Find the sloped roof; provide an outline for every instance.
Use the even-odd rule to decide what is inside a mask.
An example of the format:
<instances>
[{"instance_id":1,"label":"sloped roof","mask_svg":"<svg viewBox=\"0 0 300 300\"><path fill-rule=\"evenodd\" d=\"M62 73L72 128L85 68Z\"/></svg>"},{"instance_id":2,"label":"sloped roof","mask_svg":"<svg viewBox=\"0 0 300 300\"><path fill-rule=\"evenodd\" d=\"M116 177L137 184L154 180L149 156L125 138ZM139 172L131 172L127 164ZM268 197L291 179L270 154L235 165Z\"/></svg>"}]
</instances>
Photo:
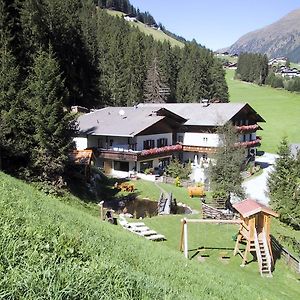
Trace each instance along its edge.
<instances>
[{"instance_id":1,"label":"sloped roof","mask_svg":"<svg viewBox=\"0 0 300 300\"><path fill-rule=\"evenodd\" d=\"M94 155L92 150L88 149L89 150L75 150L70 153L69 156L71 160L72 161L76 164L83 165L89 165L94 157L93 157Z\"/></svg>"},{"instance_id":2,"label":"sloped roof","mask_svg":"<svg viewBox=\"0 0 300 300\"><path fill-rule=\"evenodd\" d=\"M77 121L79 126L80 132L84 134L95 135L120 136L128 137L132 137L149 127L162 120L166 117L164 116L159 116L153 112L158 110L151 107L147 107L143 108L139 107L107 107L102 109L86 114L80 116Z\"/></svg>"},{"instance_id":3,"label":"sloped roof","mask_svg":"<svg viewBox=\"0 0 300 300\"><path fill-rule=\"evenodd\" d=\"M233 207L245 218L251 216L260 212L265 212L263 213L276 217L280 216L275 212L268 207L259 203L254 200L250 199L247 199L235 204L233 204Z\"/></svg>"},{"instance_id":4,"label":"sloped roof","mask_svg":"<svg viewBox=\"0 0 300 300\"><path fill-rule=\"evenodd\" d=\"M168 103L166 104L140 104L137 106L145 108L148 107L165 108L174 113L181 116L187 120L184 125L209 126L222 126L230 120L239 112L246 106L254 112L257 113L246 103L212 103L205 107L202 103ZM264 120L261 116L257 114L257 121L264 122Z\"/></svg>"}]
</instances>

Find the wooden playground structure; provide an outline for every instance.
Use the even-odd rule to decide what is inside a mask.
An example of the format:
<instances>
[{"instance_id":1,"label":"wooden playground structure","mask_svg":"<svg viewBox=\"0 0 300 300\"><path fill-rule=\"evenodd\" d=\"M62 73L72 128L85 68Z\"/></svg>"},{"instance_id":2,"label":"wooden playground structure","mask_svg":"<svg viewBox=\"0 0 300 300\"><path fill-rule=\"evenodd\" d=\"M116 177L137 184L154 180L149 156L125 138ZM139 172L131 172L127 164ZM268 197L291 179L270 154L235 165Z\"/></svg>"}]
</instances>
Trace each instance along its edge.
<instances>
[{"instance_id":1,"label":"wooden playground structure","mask_svg":"<svg viewBox=\"0 0 300 300\"><path fill-rule=\"evenodd\" d=\"M239 228L233 255L240 254L242 258L242 262L241 266L245 266L248 254L252 252L257 259L261 276L267 276L271 277L274 263L270 237L270 231L271 217L278 217L278 214L269 208L251 199L247 199L239 203L233 205L234 209L239 213L240 217L239 219L234 219L230 220L226 219L189 219L185 218L181 220L181 227L180 250L184 252L184 256L188 259L188 223L204 223L227 224L235 224L239 225ZM243 253L240 248L240 244L246 245Z\"/></svg>"}]
</instances>

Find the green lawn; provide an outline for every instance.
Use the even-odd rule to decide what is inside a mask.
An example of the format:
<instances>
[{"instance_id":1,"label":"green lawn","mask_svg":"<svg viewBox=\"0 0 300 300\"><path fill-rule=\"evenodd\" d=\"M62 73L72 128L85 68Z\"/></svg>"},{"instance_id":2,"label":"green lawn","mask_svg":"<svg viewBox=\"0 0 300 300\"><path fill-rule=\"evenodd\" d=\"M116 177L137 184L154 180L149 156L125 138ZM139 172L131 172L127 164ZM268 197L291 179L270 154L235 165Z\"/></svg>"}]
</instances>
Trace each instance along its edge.
<instances>
[{"instance_id":1,"label":"green lawn","mask_svg":"<svg viewBox=\"0 0 300 300\"><path fill-rule=\"evenodd\" d=\"M160 30L156 30L138 21L139 22L128 22L130 25L137 28L142 32L147 35L149 35L153 36L154 39L161 42L166 41L170 42L171 46L175 47L176 46L180 47L180 48L184 47L184 44L181 42L169 36L162 31ZM123 13L118 11L106 10L110 15L115 16L121 17L125 14Z\"/></svg>"},{"instance_id":2,"label":"green lawn","mask_svg":"<svg viewBox=\"0 0 300 300\"><path fill-rule=\"evenodd\" d=\"M201 258L199 254L194 250L189 251L189 257L195 256L191 259L207 268L218 268L226 278L230 274L234 274L238 277L255 284L255 291L262 291L267 293L271 297L286 299L299 297L300 290L299 277L290 271L282 261L278 260L276 266L272 279L264 279L260 277L257 262L251 262L242 269L240 266L242 260L240 256L233 256L233 250L235 243L232 238L237 232L238 228L236 225L201 224L189 224L188 238L189 244L189 249L197 249L203 247L208 248L201 253L206 257ZM169 238L164 244L171 249L179 249L180 233L180 221L183 216L161 216L143 220L151 229L157 230L160 233L165 235ZM225 252L228 258L222 260L221 255ZM199 218L199 215L193 215L192 218ZM253 295L253 300L257 297Z\"/></svg>"},{"instance_id":3,"label":"green lawn","mask_svg":"<svg viewBox=\"0 0 300 300\"><path fill-rule=\"evenodd\" d=\"M283 136L287 136L290 143L300 143L300 132L299 128L300 120L300 94L288 92L289 91L276 89L266 86L259 86L254 84L242 82L234 79L234 70L226 70L226 79L228 84L230 97L230 102L248 102L267 122L261 124L263 131L258 131L258 135L263 137L261 149L268 152L274 153L277 151L277 147Z\"/></svg>"},{"instance_id":4,"label":"green lawn","mask_svg":"<svg viewBox=\"0 0 300 300\"><path fill-rule=\"evenodd\" d=\"M191 199L188 194L187 188L181 187L177 187L174 185L162 183L157 183L157 185L164 189L168 193L172 193L177 202L181 202L187 205L194 210L201 211L201 204L200 199L196 197ZM133 181L136 188L134 192L141 198L148 198L154 201L158 201L159 197L160 197L161 191L153 182L142 180Z\"/></svg>"}]
</instances>

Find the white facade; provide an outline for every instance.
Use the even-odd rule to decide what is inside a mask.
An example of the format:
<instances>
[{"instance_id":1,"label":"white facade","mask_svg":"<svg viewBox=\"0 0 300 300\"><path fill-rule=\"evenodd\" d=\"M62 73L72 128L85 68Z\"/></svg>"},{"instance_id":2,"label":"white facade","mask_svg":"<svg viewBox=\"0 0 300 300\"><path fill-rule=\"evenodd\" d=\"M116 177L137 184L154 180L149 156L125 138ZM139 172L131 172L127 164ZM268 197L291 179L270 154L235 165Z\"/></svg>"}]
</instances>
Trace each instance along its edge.
<instances>
[{"instance_id":1,"label":"white facade","mask_svg":"<svg viewBox=\"0 0 300 300\"><path fill-rule=\"evenodd\" d=\"M218 147L220 143L220 140L218 134L210 133L200 133L186 132L185 134L184 132L183 145L190 146L209 147Z\"/></svg>"},{"instance_id":2,"label":"white facade","mask_svg":"<svg viewBox=\"0 0 300 300\"><path fill-rule=\"evenodd\" d=\"M168 139L167 140L167 146L172 145L172 133L163 133L161 134L148 135L144 135L138 136L136 137L137 149L139 151L143 150L144 145L144 141L149 140L154 140L155 142L154 148L155 147L157 147L157 140L164 138Z\"/></svg>"},{"instance_id":3,"label":"white facade","mask_svg":"<svg viewBox=\"0 0 300 300\"><path fill-rule=\"evenodd\" d=\"M110 136L94 136L92 134L89 138L88 143L88 147L92 147L99 148L109 149L117 151L125 151L130 149L129 144L134 144L134 140L131 138L126 137Z\"/></svg>"},{"instance_id":4,"label":"white facade","mask_svg":"<svg viewBox=\"0 0 300 300\"><path fill-rule=\"evenodd\" d=\"M87 138L79 137L75 137L74 139L73 137L73 142L75 142L76 148L78 150L83 150L87 148L88 148L88 140Z\"/></svg>"}]
</instances>

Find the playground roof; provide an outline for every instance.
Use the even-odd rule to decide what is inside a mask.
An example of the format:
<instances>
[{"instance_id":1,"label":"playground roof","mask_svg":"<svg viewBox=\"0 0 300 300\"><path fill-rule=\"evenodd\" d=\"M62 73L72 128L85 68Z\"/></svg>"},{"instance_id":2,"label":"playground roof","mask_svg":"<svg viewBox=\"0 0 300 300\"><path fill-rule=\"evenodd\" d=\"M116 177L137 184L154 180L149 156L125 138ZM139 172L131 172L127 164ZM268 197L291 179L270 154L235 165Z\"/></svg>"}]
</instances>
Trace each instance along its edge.
<instances>
[{"instance_id":1,"label":"playground roof","mask_svg":"<svg viewBox=\"0 0 300 300\"><path fill-rule=\"evenodd\" d=\"M70 159L76 164L83 165L89 165L94 158L94 155L92 150L73 150L69 155Z\"/></svg>"},{"instance_id":2,"label":"playground roof","mask_svg":"<svg viewBox=\"0 0 300 300\"><path fill-rule=\"evenodd\" d=\"M277 217L279 216L276 212L272 210L268 207L259 203L254 200L250 199L247 199L233 205L233 207L245 218L249 217L260 212Z\"/></svg>"}]
</instances>

